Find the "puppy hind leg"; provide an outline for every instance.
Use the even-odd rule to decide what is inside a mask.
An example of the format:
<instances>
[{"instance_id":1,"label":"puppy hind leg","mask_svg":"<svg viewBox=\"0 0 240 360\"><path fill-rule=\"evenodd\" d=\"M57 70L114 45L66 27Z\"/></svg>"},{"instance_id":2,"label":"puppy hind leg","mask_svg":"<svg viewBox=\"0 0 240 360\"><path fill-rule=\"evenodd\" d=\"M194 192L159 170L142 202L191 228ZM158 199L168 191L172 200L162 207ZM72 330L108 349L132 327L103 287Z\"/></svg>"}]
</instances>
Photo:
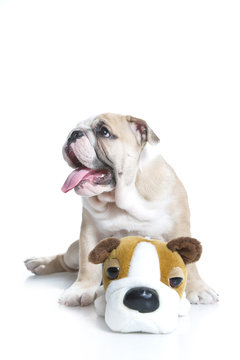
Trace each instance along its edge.
<instances>
[{"instance_id":1,"label":"puppy hind leg","mask_svg":"<svg viewBox=\"0 0 240 360\"><path fill-rule=\"evenodd\" d=\"M79 254L78 256L79 247L79 240L71 244L66 253L54 256L34 258L30 258L24 261L26 268L33 273L37 275L44 275L53 273L69 271L67 272L73 272L77 271L79 266L78 264Z\"/></svg>"},{"instance_id":2,"label":"puppy hind leg","mask_svg":"<svg viewBox=\"0 0 240 360\"><path fill-rule=\"evenodd\" d=\"M66 252L63 256L63 262L66 268L69 269L71 269L71 271L77 271L79 268L79 239L71 244ZM66 270L68 271L70 270Z\"/></svg>"}]
</instances>

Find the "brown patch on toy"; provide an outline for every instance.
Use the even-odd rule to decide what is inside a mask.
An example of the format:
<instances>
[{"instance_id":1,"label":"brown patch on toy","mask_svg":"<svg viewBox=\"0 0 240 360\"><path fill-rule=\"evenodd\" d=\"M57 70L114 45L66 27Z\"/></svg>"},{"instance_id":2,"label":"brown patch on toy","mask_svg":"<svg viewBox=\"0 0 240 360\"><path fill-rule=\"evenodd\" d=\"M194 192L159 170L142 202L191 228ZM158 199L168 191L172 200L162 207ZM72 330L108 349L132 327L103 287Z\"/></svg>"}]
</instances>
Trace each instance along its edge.
<instances>
[{"instance_id":1,"label":"brown patch on toy","mask_svg":"<svg viewBox=\"0 0 240 360\"><path fill-rule=\"evenodd\" d=\"M88 259L91 262L95 264L99 264L104 262L113 250L117 248L119 246L120 242L120 240L116 238L107 238L102 240L97 244L97 245L90 253Z\"/></svg>"},{"instance_id":2,"label":"brown patch on toy","mask_svg":"<svg viewBox=\"0 0 240 360\"><path fill-rule=\"evenodd\" d=\"M181 238L174 239L168 242L167 244L168 250L169 248L172 252L176 251L179 253L183 260L185 264L190 264L188 263L196 262L200 257L202 252L202 248L201 243L197 240L193 238L187 237L179 237Z\"/></svg>"}]
</instances>

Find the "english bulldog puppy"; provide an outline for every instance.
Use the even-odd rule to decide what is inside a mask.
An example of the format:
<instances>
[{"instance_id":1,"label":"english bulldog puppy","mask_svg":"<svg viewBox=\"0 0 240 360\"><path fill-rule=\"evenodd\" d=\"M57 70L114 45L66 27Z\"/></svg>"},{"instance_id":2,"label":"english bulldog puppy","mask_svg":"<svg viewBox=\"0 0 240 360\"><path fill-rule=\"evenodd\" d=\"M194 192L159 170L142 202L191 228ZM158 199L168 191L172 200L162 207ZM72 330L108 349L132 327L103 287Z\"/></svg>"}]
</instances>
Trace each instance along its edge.
<instances>
[{"instance_id":1,"label":"english bulldog puppy","mask_svg":"<svg viewBox=\"0 0 240 360\"><path fill-rule=\"evenodd\" d=\"M108 238L100 241L94 249L89 253L89 261L95 264L103 263L102 275L103 286L99 288L95 302L95 306L98 314L105 317L105 321L111 330L119 332L135 332L168 333L177 328L179 316L187 315L190 305L184 294L187 278L186 264L199 260L202 250L200 242L194 238L183 237L171 240L168 243L154 239L148 240L138 236L131 236L120 239L114 238Z\"/></svg>"},{"instance_id":2,"label":"english bulldog puppy","mask_svg":"<svg viewBox=\"0 0 240 360\"><path fill-rule=\"evenodd\" d=\"M108 237L121 237L135 235L145 236L166 241L182 236L190 237L190 215L186 191L176 174L159 153L157 145L159 141L158 137L145 121L134 117L109 113L105 113L80 122L69 134L63 148L63 156L69 166L74 169L67 178L62 188L64 194L74 189L77 194L81 196L83 206L80 239L73 243L64 254L49 257L33 258L25 260L25 265L29 270L38 275L62 271L78 271L77 281L61 295L59 302L68 306L89 305L94 299L96 290L101 280L101 265L96 266L88 262L88 254L101 239ZM186 291L187 297L192 303L212 303L218 300L218 296L200 277L195 264L188 264L188 278ZM156 148L156 152L149 151L151 146Z\"/></svg>"}]
</instances>

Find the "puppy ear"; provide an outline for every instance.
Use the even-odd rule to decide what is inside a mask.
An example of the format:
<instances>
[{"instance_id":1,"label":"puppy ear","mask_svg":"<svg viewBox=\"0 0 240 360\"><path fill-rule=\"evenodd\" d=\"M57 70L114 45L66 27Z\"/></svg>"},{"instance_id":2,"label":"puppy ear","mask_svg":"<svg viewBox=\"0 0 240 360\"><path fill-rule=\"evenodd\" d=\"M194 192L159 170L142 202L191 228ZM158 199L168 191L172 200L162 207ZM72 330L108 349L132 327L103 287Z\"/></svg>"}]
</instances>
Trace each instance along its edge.
<instances>
[{"instance_id":1,"label":"puppy ear","mask_svg":"<svg viewBox=\"0 0 240 360\"><path fill-rule=\"evenodd\" d=\"M172 240L167 243L168 250L169 248L172 252L176 251L179 253L183 260L185 264L190 264L188 263L196 262L200 257L202 252L202 248L201 243L197 240L193 238L187 237L181 237Z\"/></svg>"},{"instance_id":2,"label":"puppy ear","mask_svg":"<svg viewBox=\"0 0 240 360\"><path fill-rule=\"evenodd\" d=\"M131 116L127 116L127 120L130 124L130 126L133 132L136 136L139 145L142 145L148 141L151 145L157 144L160 140L156 134L153 131L147 124L146 121Z\"/></svg>"},{"instance_id":3,"label":"puppy ear","mask_svg":"<svg viewBox=\"0 0 240 360\"><path fill-rule=\"evenodd\" d=\"M120 240L116 238L108 238L101 240L96 246L90 253L88 257L88 260L93 263L96 264L98 264L103 263L113 250L117 248L119 246L120 242Z\"/></svg>"}]
</instances>

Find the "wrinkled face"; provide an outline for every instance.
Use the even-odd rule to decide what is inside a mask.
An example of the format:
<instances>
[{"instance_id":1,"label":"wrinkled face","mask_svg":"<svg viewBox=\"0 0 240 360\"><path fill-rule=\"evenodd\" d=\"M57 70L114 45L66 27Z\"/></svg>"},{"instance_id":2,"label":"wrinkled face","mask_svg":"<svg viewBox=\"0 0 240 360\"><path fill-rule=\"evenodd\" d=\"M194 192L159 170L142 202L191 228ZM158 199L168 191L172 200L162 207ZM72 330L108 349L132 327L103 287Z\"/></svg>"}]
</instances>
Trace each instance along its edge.
<instances>
[{"instance_id":1,"label":"wrinkled face","mask_svg":"<svg viewBox=\"0 0 240 360\"><path fill-rule=\"evenodd\" d=\"M158 138L156 136L143 120L133 118L129 116L124 116L113 114L102 114L79 123L76 128L71 131L63 148L63 156L70 166L75 169L68 177L62 188L63 192L67 192L74 188L77 194L84 196L92 196L97 195L103 192L110 191L115 187L119 177L124 176L130 179L134 169L136 169L140 154L146 141L157 142Z\"/></svg>"},{"instance_id":2,"label":"wrinkled face","mask_svg":"<svg viewBox=\"0 0 240 360\"><path fill-rule=\"evenodd\" d=\"M103 271L103 281L106 292L106 306L105 319L108 325L112 330L124 332L141 331L147 332L166 333L175 329L177 325L179 306L186 284L186 267L181 257L177 252L173 252L168 249L165 244L159 241L143 241L136 238L131 244L132 249L129 249L129 240L122 241L118 248L112 251L108 259L104 262ZM127 245L128 250L124 249Z\"/></svg>"}]
</instances>

